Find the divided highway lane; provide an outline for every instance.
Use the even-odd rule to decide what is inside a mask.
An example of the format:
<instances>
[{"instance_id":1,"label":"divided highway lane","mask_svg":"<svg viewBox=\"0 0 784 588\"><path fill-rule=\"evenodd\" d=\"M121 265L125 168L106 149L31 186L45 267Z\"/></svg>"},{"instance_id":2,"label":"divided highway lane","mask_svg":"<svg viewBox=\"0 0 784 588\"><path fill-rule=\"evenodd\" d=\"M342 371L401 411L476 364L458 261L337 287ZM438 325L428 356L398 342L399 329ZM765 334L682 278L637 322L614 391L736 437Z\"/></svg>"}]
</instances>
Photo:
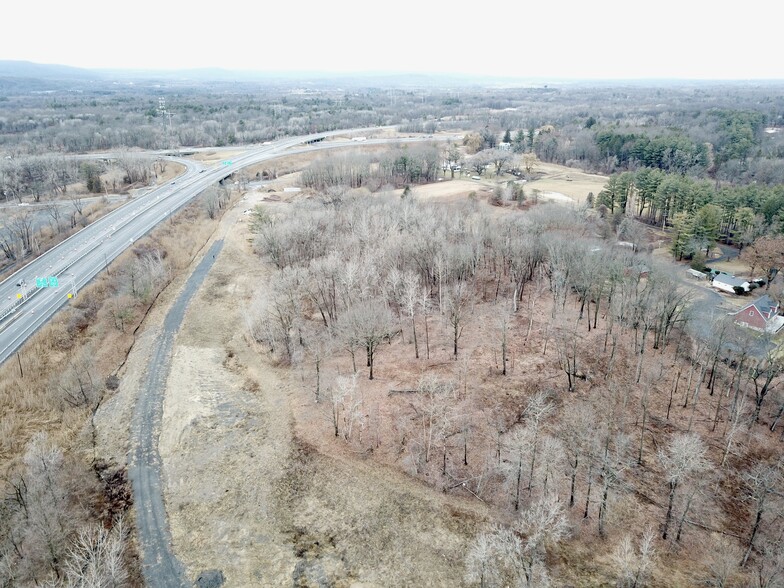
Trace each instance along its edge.
<instances>
[{"instance_id":1,"label":"divided highway lane","mask_svg":"<svg viewBox=\"0 0 784 588\"><path fill-rule=\"evenodd\" d=\"M68 292L76 292L136 240L202 190L193 187L194 182L208 184L216 180L204 177L212 174L200 173L201 167L192 161L177 160L186 166L186 171L176 182L153 190L146 195L138 197L91 224L10 276L0 284L0 363L6 360L28 337L45 323L67 299ZM59 283L58 287L36 288L36 278L56 277Z\"/></svg>"},{"instance_id":2,"label":"divided highway lane","mask_svg":"<svg viewBox=\"0 0 784 588\"><path fill-rule=\"evenodd\" d=\"M12 275L0 284L0 363L5 361L68 300L68 293L78 291L126 249L213 183L244 167L285 155L310 151L372 144L414 142L454 139L454 137L369 139L361 143L349 141L320 142L302 147L313 140L351 133L370 131L374 128L334 131L284 139L253 149L233 159L231 165L220 165L205 169L196 162L179 158L171 158L186 166L186 172L170 184L154 189L144 196L140 196L91 224ZM58 278L59 286L54 288L36 288L36 278L47 278L53 276Z\"/></svg>"}]
</instances>

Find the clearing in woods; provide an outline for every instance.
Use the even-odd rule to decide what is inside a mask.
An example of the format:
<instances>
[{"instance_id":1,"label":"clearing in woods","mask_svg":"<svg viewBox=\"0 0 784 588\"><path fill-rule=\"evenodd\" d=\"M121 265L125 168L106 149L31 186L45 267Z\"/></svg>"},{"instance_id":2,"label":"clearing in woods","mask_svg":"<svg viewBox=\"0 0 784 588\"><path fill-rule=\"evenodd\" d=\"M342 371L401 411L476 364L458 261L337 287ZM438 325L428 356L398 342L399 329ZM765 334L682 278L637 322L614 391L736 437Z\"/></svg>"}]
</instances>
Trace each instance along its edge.
<instances>
[{"instance_id":1,"label":"clearing in woods","mask_svg":"<svg viewBox=\"0 0 784 588\"><path fill-rule=\"evenodd\" d=\"M587 173L574 168L548 163L538 162L534 170L543 176L526 184L526 193L530 198L532 189L537 189L543 192L554 192L566 195L578 203L582 203L591 191L596 197L604 188L608 180L607 176Z\"/></svg>"},{"instance_id":2,"label":"clearing in woods","mask_svg":"<svg viewBox=\"0 0 784 588\"><path fill-rule=\"evenodd\" d=\"M586 173L576 169L549 163L537 163L536 172L541 177L523 184L525 193L529 201L533 196L533 190L539 190L542 199L563 202L573 201L578 204L583 203L590 191L596 196L603 190L608 178L604 176ZM457 174L454 180L449 180L449 173L445 181L419 186L412 186L412 190L415 195L424 198L431 198L446 202L462 201L470 192L476 192L478 196L486 196L492 193L493 187L498 184L503 184L515 177L504 175L499 178L490 173L480 181L460 178ZM402 190L394 191L400 195Z\"/></svg>"}]
</instances>

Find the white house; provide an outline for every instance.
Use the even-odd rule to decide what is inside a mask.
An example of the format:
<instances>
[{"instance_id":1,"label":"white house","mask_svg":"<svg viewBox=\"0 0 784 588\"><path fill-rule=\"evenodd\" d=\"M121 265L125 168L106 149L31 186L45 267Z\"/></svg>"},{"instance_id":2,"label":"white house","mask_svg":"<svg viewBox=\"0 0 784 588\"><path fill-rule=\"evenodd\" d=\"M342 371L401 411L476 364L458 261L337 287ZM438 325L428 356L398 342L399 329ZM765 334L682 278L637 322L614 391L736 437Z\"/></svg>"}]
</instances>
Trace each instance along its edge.
<instances>
[{"instance_id":1,"label":"white house","mask_svg":"<svg viewBox=\"0 0 784 588\"><path fill-rule=\"evenodd\" d=\"M746 292L750 291L750 284L747 280L726 274L717 274L714 278L712 283L715 288L719 290L734 294L736 294L735 288L738 287L742 288Z\"/></svg>"}]
</instances>

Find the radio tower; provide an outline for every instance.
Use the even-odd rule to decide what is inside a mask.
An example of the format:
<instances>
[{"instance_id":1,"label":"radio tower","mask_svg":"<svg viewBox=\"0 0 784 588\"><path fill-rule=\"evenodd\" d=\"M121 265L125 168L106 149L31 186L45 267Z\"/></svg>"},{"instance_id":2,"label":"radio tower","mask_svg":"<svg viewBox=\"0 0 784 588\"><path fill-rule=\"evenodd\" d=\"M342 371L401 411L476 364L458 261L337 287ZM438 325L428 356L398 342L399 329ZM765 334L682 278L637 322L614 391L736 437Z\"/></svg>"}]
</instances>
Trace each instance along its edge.
<instances>
[{"instance_id":1,"label":"radio tower","mask_svg":"<svg viewBox=\"0 0 784 588\"><path fill-rule=\"evenodd\" d=\"M168 110L167 111L165 97L161 96L159 99L158 111L164 116L164 120L163 124L166 128L166 118L168 118L168 122L167 137L170 150L174 147L172 137L172 117L174 113Z\"/></svg>"}]
</instances>

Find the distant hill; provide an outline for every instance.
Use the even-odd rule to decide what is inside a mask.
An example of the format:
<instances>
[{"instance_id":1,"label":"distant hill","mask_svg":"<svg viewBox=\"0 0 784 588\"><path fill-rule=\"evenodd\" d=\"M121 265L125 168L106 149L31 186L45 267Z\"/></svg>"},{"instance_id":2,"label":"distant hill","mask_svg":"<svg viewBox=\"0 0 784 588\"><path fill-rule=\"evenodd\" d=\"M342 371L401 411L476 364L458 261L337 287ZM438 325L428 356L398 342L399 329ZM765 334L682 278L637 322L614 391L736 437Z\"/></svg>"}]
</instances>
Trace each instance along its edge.
<instances>
[{"instance_id":1,"label":"distant hill","mask_svg":"<svg viewBox=\"0 0 784 588\"><path fill-rule=\"evenodd\" d=\"M221 68L196 68L177 70L124 70L108 69L96 70L107 79L126 81L158 81L180 83L208 83L212 82L255 83L282 85L328 86L337 85L345 87L367 86L396 87L422 87L452 85L473 85L503 81L508 82L508 79L450 74L434 74L395 72L379 72L369 71L352 73L327 71L283 71L233 70Z\"/></svg>"},{"instance_id":2,"label":"distant hill","mask_svg":"<svg viewBox=\"0 0 784 588\"><path fill-rule=\"evenodd\" d=\"M359 72L317 71L269 71L235 70L213 67L173 70L118 69L112 68L88 69L55 64L43 64L26 61L0 60L0 94L39 92L104 88L114 90L118 84L126 87L136 84L143 86L156 85L183 87L217 84L309 87L314 88L332 87L351 88L369 87L423 89L440 87L509 86L545 87L549 84L571 84L579 81L570 80L471 75L445 72L365 71Z\"/></svg>"},{"instance_id":3,"label":"distant hill","mask_svg":"<svg viewBox=\"0 0 784 588\"><path fill-rule=\"evenodd\" d=\"M663 86L689 84L695 86L711 85L718 82L706 80L633 79L615 80L592 80L464 74L449 72L364 71L360 72L318 71L283 71L235 70L213 67L171 70L117 69L88 69L56 64L43 64L26 61L0 60L0 95L23 94L30 92L77 91L102 89L114 92L118 86L128 87L132 85L181 88L217 85L245 86L249 88L260 85L267 86L318 88L332 87L347 88L377 87L384 88L419 89L453 87L524 87L543 88L569 85L596 86ZM781 81L755 80L755 84L777 84ZM722 84L741 84L745 81L719 81Z\"/></svg>"},{"instance_id":4,"label":"distant hill","mask_svg":"<svg viewBox=\"0 0 784 588\"><path fill-rule=\"evenodd\" d=\"M41 64L25 61L0 60L0 96L23 95L31 93L46 93L62 91L81 91L103 81L99 73L86 69L54 64Z\"/></svg>"},{"instance_id":5,"label":"distant hill","mask_svg":"<svg viewBox=\"0 0 784 588\"><path fill-rule=\"evenodd\" d=\"M301 84L336 85L347 87L365 86L398 87L462 86L511 83L520 84L521 80L489 76L474 76L455 74L370 71L352 73L321 71L263 71L233 70L221 68L202 68L175 70L109 69L87 69L55 64L42 64L25 61L0 60L0 85L12 85L18 89L23 86L34 91L48 86L53 89L63 89L64 84L95 83L163 82L177 85L202 84L213 82L223 83L293 85Z\"/></svg>"},{"instance_id":6,"label":"distant hill","mask_svg":"<svg viewBox=\"0 0 784 588\"><path fill-rule=\"evenodd\" d=\"M42 64L25 61L20 61L0 60L0 77L43 79L60 80L77 80L100 79L101 75L94 71L86 69L54 64Z\"/></svg>"}]
</instances>

